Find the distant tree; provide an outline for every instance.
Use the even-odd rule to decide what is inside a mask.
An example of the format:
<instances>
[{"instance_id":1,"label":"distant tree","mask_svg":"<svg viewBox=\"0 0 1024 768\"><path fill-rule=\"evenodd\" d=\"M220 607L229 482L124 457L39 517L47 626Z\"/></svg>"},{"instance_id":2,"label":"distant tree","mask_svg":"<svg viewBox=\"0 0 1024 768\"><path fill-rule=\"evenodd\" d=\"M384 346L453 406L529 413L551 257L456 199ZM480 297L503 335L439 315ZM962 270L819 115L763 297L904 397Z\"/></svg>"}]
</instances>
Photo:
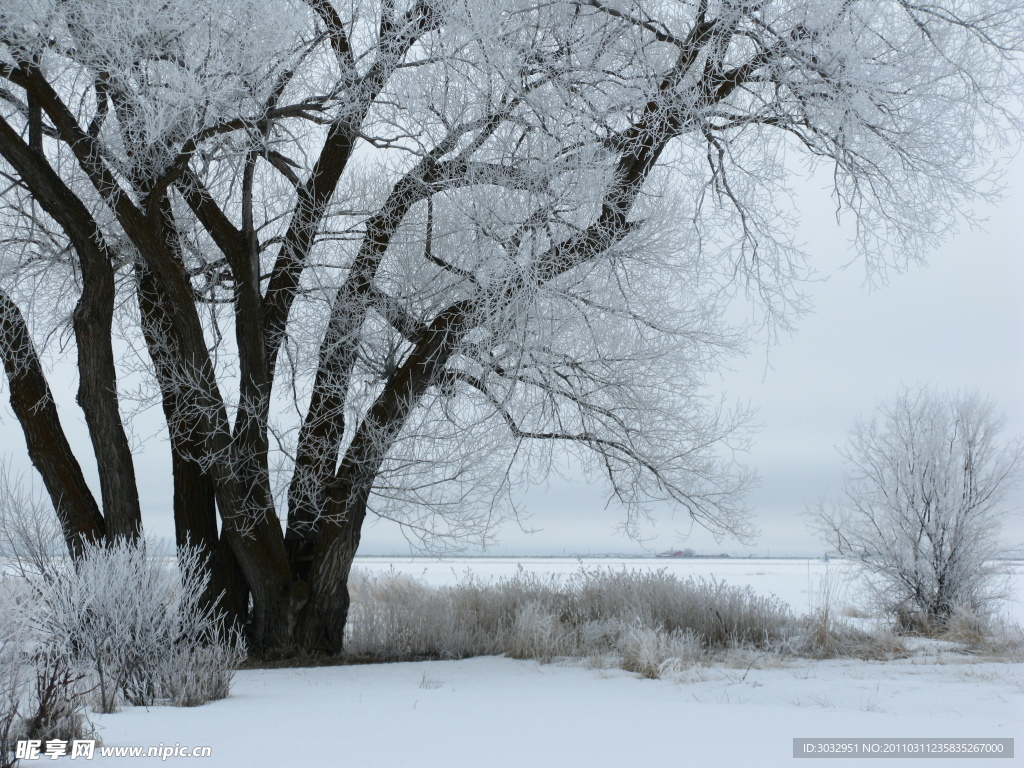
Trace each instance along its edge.
<instances>
[{"instance_id":1,"label":"distant tree","mask_svg":"<svg viewBox=\"0 0 1024 768\"><path fill-rule=\"evenodd\" d=\"M720 320L729 293L746 290L771 322L786 322L806 260L794 242L786 179L798 156L828 168L837 207L855 214L860 249L872 263L913 258L949 229L979 190L995 150L1015 130L1023 15L1020 0L758 0L222 0L7 0L0 12L0 344L14 409L73 553L87 540L140 536L141 507L126 422L132 395L161 403L170 441L177 537L209 554L211 593L248 628L254 650L340 650L348 608L347 578L367 514L388 517L426 544L488 536L507 512L510 487L546 473L559 445L601 472L634 523L648 501L672 500L718 534L750 532L741 496L749 477L722 459L742 420L705 399L704 379L742 338ZM97 501L62 427L39 349L56 338L77 353L78 395L100 475Z\"/></svg>"},{"instance_id":2,"label":"distant tree","mask_svg":"<svg viewBox=\"0 0 1024 768\"><path fill-rule=\"evenodd\" d=\"M915 617L927 625L943 625L957 608L981 612L994 596L992 559L1005 549L999 538L1001 519L1008 510L1003 501L1017 478L1024 452L1024 439L1001 443L998 438L1001 424L992 402L974 395L950 397L922 388L903 390L894 400L879 407L877 417L856 426L842 454L848 466L842 500L830 507L819 506L813 515L817 528L836 552L859 561L872 576L871 580L885 608L898 615Z\"/></svg>"}]
</instances>

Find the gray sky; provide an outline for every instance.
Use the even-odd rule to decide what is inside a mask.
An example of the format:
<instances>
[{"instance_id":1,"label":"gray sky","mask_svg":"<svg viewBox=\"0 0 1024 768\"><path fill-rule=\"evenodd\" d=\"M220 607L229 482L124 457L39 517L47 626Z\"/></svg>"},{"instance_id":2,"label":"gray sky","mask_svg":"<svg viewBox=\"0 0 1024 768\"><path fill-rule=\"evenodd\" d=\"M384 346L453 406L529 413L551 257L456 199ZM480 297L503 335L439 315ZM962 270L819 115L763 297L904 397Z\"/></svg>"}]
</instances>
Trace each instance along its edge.
<instances>
[{"instance_id":1,"label":"gray sky","mask_svg":"<svg viewBox=\"0 0 1024 768\"><path fill-rule=\"evenodd\" d=\"M824 548L807 533L801 513L806 504L838 489L841 463L835 450L859 415L868 415L878 401L891 397L902 384L929 383L943 390L975 390L995 398L1007 415L1007 435L1024 433L1024 225L1024 159L1017 157L1010 166L1007 195L999 206L978 212L987 219L984 231L964 231L930 256L928 267L914 266L904 275L891 275L888 285L869 291L861 261L841 269L852 257L844 230L836 225L827 192L810 182L799 193L804 226L801 234L824 280L805 287L816 309L798 321L796 330L769 349L763 340L712 384L713 389L756 408L762 428L749 455L741 457L761 475L761 486L749 497L762 535L750 549L728 539L719 543L699 527L691 530L686 515L667 508L656 511L656 522L644 528L650 539L639 545L617 530L625 518L622 509L607 502L600 487L558 479L522 494L521 506L530 535L510 524L500 532L494 554L648 553L686 546L706 553L820 555ZM173 536L167 444L150 438L137 462L147 532L153 536ZM370 524L364 529L362 554L408 554L409 546L391 523ZM75 382L52 378L65 426L74 445L89 446L80 413L73 405ZM9 408L4 381L0 420L3 448L17 470L29 467L20 429ZM1024 545L1024 522L1019 508L1008 521L1004 537L1009 545ZM1020 506L1024 494L1016 492L1013 502ZM77 451L87 467L87 450Z\"/></svg>"}]
</instances>

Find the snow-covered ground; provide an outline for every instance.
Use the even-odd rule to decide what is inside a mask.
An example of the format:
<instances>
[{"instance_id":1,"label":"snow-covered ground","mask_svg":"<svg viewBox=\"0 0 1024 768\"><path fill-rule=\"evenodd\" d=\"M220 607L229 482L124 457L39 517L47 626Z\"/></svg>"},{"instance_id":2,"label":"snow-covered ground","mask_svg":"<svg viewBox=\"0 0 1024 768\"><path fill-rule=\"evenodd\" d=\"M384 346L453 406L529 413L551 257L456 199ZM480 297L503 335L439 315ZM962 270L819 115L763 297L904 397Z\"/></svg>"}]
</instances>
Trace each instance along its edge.
<instances>
[{"instance_id":1,"label":"snow-covered ground","mask_svg":"<svg viewBox=\"0 0 1024 768\"><path fill-rule=\"evenodd\" d=\"M520 766L793 766L793 738L829 737L844 738L1004 738L1024 737L1024 665L980 660L956 654L950 645L928 641L912 658L889 662L784 660L774 657L736 657L734 663L694 668L674 679L646 680L624 671L488 657L464 660L296 669L248 670L238 673L230 698L194 709L136 708L93 718L106 745L212 747L212 757L195 759L169 757L167 761L213 766L345 766L350 768ZM683 575L710 576L781 596L802 613L813 602L826 568L834 582L843 564L785 560L584 561L584 566L669 568ZM362 559L360 568L401 571L437 583L456 581L468 568L482 578L511 574L519 567L516 560L390 561ZM521 560L524 569L567 574L581 567L579 560ZM121 766L160 762L159 758L102 757L97 753L91 764ZM1009 760L958 759L952 764L998 766L1024 763L1019 757ZM934 758L907 758L898 766L933 765ZM1023 568L1017 564L1012 578L1019 597ZM840 765L875 764L862 757ZM796 765L823 763L816 758Z\"/></svg>"}]
</instances>

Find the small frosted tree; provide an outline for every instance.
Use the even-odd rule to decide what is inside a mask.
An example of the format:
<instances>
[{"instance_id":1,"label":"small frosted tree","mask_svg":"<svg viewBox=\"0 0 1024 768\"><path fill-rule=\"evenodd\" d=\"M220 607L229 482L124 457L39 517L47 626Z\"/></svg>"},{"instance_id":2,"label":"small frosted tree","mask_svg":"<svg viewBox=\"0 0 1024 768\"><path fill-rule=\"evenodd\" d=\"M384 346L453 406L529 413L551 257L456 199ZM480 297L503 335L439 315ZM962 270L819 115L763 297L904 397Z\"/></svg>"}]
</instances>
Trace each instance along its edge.
<instances>
[{"instance_id":1,"label":"small frosted tree","mask_svg":"<svg viewBox=\"0 0 1024 768\"><path fill-rule=\"evenodd\" d=\"M930 626L942 626L958 608L981 612L994 599L992 559L999 555L1001 519L1008 510L1003 500L1015 481L1024 449L1021 438L1006 442L998 440L1001 424L993 402L975 395L945 397L927 388L903 389L892 401L881 405L872 421L858 423L841 453L847 462L842 501L828 508L822 505L815 510L814 521L823 536L840 554L857 559L870 574L883 607L901 617L914 616Z\"/></svg>"}]
</instances>

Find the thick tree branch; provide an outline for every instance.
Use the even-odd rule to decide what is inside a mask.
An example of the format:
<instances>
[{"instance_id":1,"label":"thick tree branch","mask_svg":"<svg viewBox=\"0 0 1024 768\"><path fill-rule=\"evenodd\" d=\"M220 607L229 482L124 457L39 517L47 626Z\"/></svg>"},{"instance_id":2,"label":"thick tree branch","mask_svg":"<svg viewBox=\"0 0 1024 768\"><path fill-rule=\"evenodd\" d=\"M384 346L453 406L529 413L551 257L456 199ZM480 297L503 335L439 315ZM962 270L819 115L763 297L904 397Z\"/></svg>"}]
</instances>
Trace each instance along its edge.
<instances>
[{"instance_id":1,"label":"thick tree branch","mask_svg":"<svg viewBox=\"0 0 1024 768\"><path fill-rule=\"evenodd\" d=\"M69 552L74 556L81 555L83 541L96 543L104 540L105 523L61 426L56 407L22 314L6 292L0 290L0 349L11 392L11 406L21 425L33 464L39 472L56 509Z\"/></svg>"},{"instance_id":2,"label":"thick tree branch","mask_svg":"<svg viewBox=\"0 0 1024 768\"><path fill-rule=\"evenodd\" d=\"M6 121L0 118L0 153L14 167L39 203L60 225L71 241L77 255L82 275L82 293L73 315L79 363L79 384L78 401L85 414L100 473L100 478L107 533L112 537L137 538L141 532L141 516L132 455L120 416L116 384L117 378L111 333L115 299L114 278L111 256L98 226L84 205L67 187L41 153L24 144Z\"/></svg>"}]
</instances>

